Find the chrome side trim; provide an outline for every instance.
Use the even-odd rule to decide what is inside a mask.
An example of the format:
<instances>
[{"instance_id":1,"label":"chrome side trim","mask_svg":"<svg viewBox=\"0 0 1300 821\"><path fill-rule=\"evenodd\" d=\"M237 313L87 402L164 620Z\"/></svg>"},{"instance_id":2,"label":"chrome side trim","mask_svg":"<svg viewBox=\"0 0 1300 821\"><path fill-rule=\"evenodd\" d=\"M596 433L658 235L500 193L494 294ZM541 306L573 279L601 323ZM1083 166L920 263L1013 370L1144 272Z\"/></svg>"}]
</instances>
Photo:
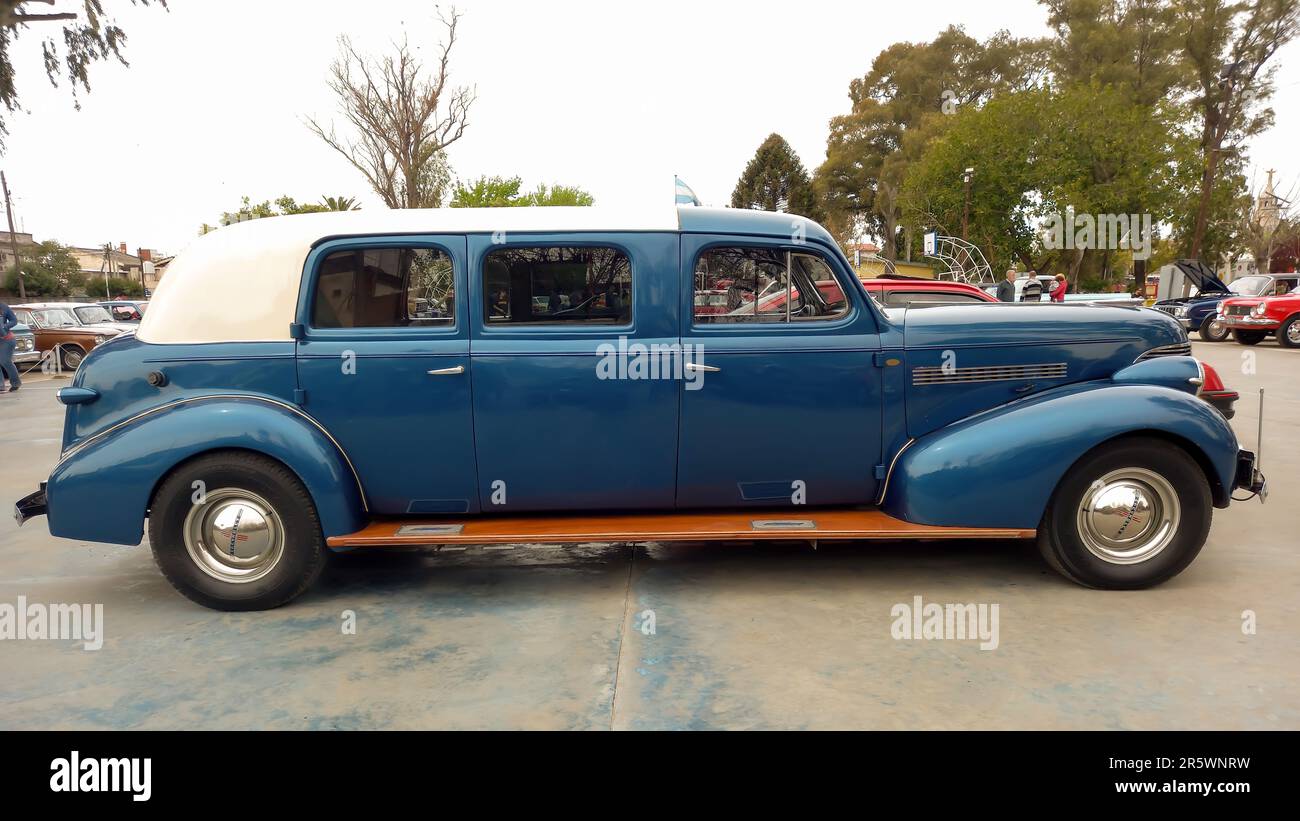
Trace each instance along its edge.
<instances>
[{"instance_id":1,"label":"chrome side trim","mask_svg":"<svg viewBox=\"0 0 1300 821\"><path fill-rule=\"evenodd\" d=\"M1174 344L1155 347L1141 354L1135 359L1135 363L1159 357L1170 356L1192 356L1192 351L1190 342L1183 342Z\"/></svg>"},{"instance_id":2,"label":"chrome side trim","mask_svg":"<svg viewBox=\"0 0 1300 821\"><path fill-rule=\"evenodd\" d=\"M943 366L925 366L914 368L912 375L912 386L942 384L957 384L1002 381L1014 381L1026 379L1049 379L1064 378L1067 374L1068 367L1066 363L1045 363L1047 364L995 366L961 368L947 368Z\"/></svg>"},{"instance_id":3,"label":"chrome side trim","mask_svg":"<svg viewBox=\"0 0 1300 821\"><path fill-rule=\"evenodd\" d=\"M885 478L875 505L879 506L883 504L896 465L901 455L917 440L910 438L896 453L891 461Z\"/></svg>"},{"instance_id":4,"label":"chrome side trim","mask_svg":"<svg viewBox=\"0 0 1300 821\"><path fill-rule=\"evenodd\" d=\"M246 400L257 401L283 408L308 421L324 435L336 448L344 459L353 475L362 504L364 512L369 512L368 501L358 473L350 458L339 442L316 420L297 407L282 401L259 396L243 394L214 394L184 398L151 408L128 418L84 439L62 453L56 467L95 442L139 420L171 408L191 403L212 400Z\"/></svg>"}]
</instances>

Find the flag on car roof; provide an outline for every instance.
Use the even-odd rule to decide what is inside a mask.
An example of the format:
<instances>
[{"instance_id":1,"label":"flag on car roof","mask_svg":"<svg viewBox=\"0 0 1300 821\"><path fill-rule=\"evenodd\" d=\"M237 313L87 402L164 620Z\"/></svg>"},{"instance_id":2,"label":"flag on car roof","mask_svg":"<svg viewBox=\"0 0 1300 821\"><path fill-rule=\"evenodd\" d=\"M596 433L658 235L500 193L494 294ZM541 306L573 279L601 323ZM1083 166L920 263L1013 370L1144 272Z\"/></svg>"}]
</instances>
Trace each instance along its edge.
<instances>
[{"instance_id":1,"label":"flag on car roof","mask_svg":"<svg viewBox=\"0 0 1300 821\"><path fill-rule=\"evenodd\" d=\"M676 204L688 204L696 206L702 205L692 189L678 177L675 177L675 184L676 196L675 200Z\"/></svg>"}]
</instances>

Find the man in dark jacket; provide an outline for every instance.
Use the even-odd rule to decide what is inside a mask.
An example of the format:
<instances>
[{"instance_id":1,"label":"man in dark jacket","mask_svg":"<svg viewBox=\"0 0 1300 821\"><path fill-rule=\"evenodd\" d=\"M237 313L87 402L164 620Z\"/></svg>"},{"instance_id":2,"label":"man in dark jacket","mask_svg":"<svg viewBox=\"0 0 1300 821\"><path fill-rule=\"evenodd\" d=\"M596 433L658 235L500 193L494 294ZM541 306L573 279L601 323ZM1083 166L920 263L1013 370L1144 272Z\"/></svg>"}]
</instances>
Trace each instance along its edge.
<instances>
[{"instance_id":1,"label":"man in dark jacket","mask_svg":"<svg viewBox=\"0 0 1300 821\"><path fill-rule=\"evenodd\" d=\"M12 330L15 325L19 324L16 316L7 304L0 302L0 381L7 380L9 384L9 392L15 392L21 387L21 380L18 370L13 361L16 340Z\"/></svg>"},{"instance_id":2,"label":"man in dark jacket","mask_svg":"<svg viewBox=\"0 0 1300 821\"><path fill-rule=\"evenodd\" d=\"M1016 270L1013 268L1006 271L1006 275L1004 280L998 284L997 293L997 299L1001 302L1015 302L1015 288Z\"/></svg>"}]
</instances>

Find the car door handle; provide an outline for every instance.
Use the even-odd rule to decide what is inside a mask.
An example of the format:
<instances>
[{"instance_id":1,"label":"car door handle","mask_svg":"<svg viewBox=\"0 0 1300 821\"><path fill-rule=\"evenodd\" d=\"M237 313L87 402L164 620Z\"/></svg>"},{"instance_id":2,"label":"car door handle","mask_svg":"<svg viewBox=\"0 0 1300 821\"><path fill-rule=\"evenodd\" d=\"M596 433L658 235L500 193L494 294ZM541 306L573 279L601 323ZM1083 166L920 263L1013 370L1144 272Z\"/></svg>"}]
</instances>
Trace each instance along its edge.
<instances>
[{"instance_id":1,"label":"car door handle","mask_svg":"<svg viewBox=\"0 0 1300 821\"><path fill-rule=\"evenodd\" d=\"M1030 383L1014 388L1014 392L1019 393L1026 393L1033 390L1037 387L1036 383Z\"/></svg>"},{"instance_id":2,"label":"car door handle","mask_svg":"<svg viewBox=\"0 0 1300 821\"><path fill-rule=\"evenodd\" d=\"M722 369L718 367L689 362L685 364L685 369L690 372L718 372Z\"/></svg>"},{"instance_id":3,"label":"car door handle","mask_svg":"<svg viewBox=\"0 0 1300 821\"><path fill-rule=\"evenodd\" d=\"M447 368L437 369L427 371L427 375L455 375L464 373L465 369L463 365L458 365L456 366Z\"/></svg>"}]
</instances>

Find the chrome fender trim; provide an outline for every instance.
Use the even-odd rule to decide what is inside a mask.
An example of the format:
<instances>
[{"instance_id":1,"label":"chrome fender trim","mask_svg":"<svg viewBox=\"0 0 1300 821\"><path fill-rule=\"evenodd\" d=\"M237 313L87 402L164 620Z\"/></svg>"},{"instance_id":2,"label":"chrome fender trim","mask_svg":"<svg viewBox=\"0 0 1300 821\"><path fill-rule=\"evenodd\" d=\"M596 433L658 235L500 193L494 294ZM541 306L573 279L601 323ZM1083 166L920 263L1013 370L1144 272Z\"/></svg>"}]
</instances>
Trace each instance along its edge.
<instances>
[{"instance_id":1,"label":"chrome fender trim","mask_svg":"<svg viewBox=\"0 0 1300 821\"><path fill-rule=\"evenodd\" d=\"M909 438L899 450L895 454L889 465L887 472L875 505L879 506L883 504L895 467L899 459L902 455L916 440L915 438Z\"/></svg>"}]
</instances>

